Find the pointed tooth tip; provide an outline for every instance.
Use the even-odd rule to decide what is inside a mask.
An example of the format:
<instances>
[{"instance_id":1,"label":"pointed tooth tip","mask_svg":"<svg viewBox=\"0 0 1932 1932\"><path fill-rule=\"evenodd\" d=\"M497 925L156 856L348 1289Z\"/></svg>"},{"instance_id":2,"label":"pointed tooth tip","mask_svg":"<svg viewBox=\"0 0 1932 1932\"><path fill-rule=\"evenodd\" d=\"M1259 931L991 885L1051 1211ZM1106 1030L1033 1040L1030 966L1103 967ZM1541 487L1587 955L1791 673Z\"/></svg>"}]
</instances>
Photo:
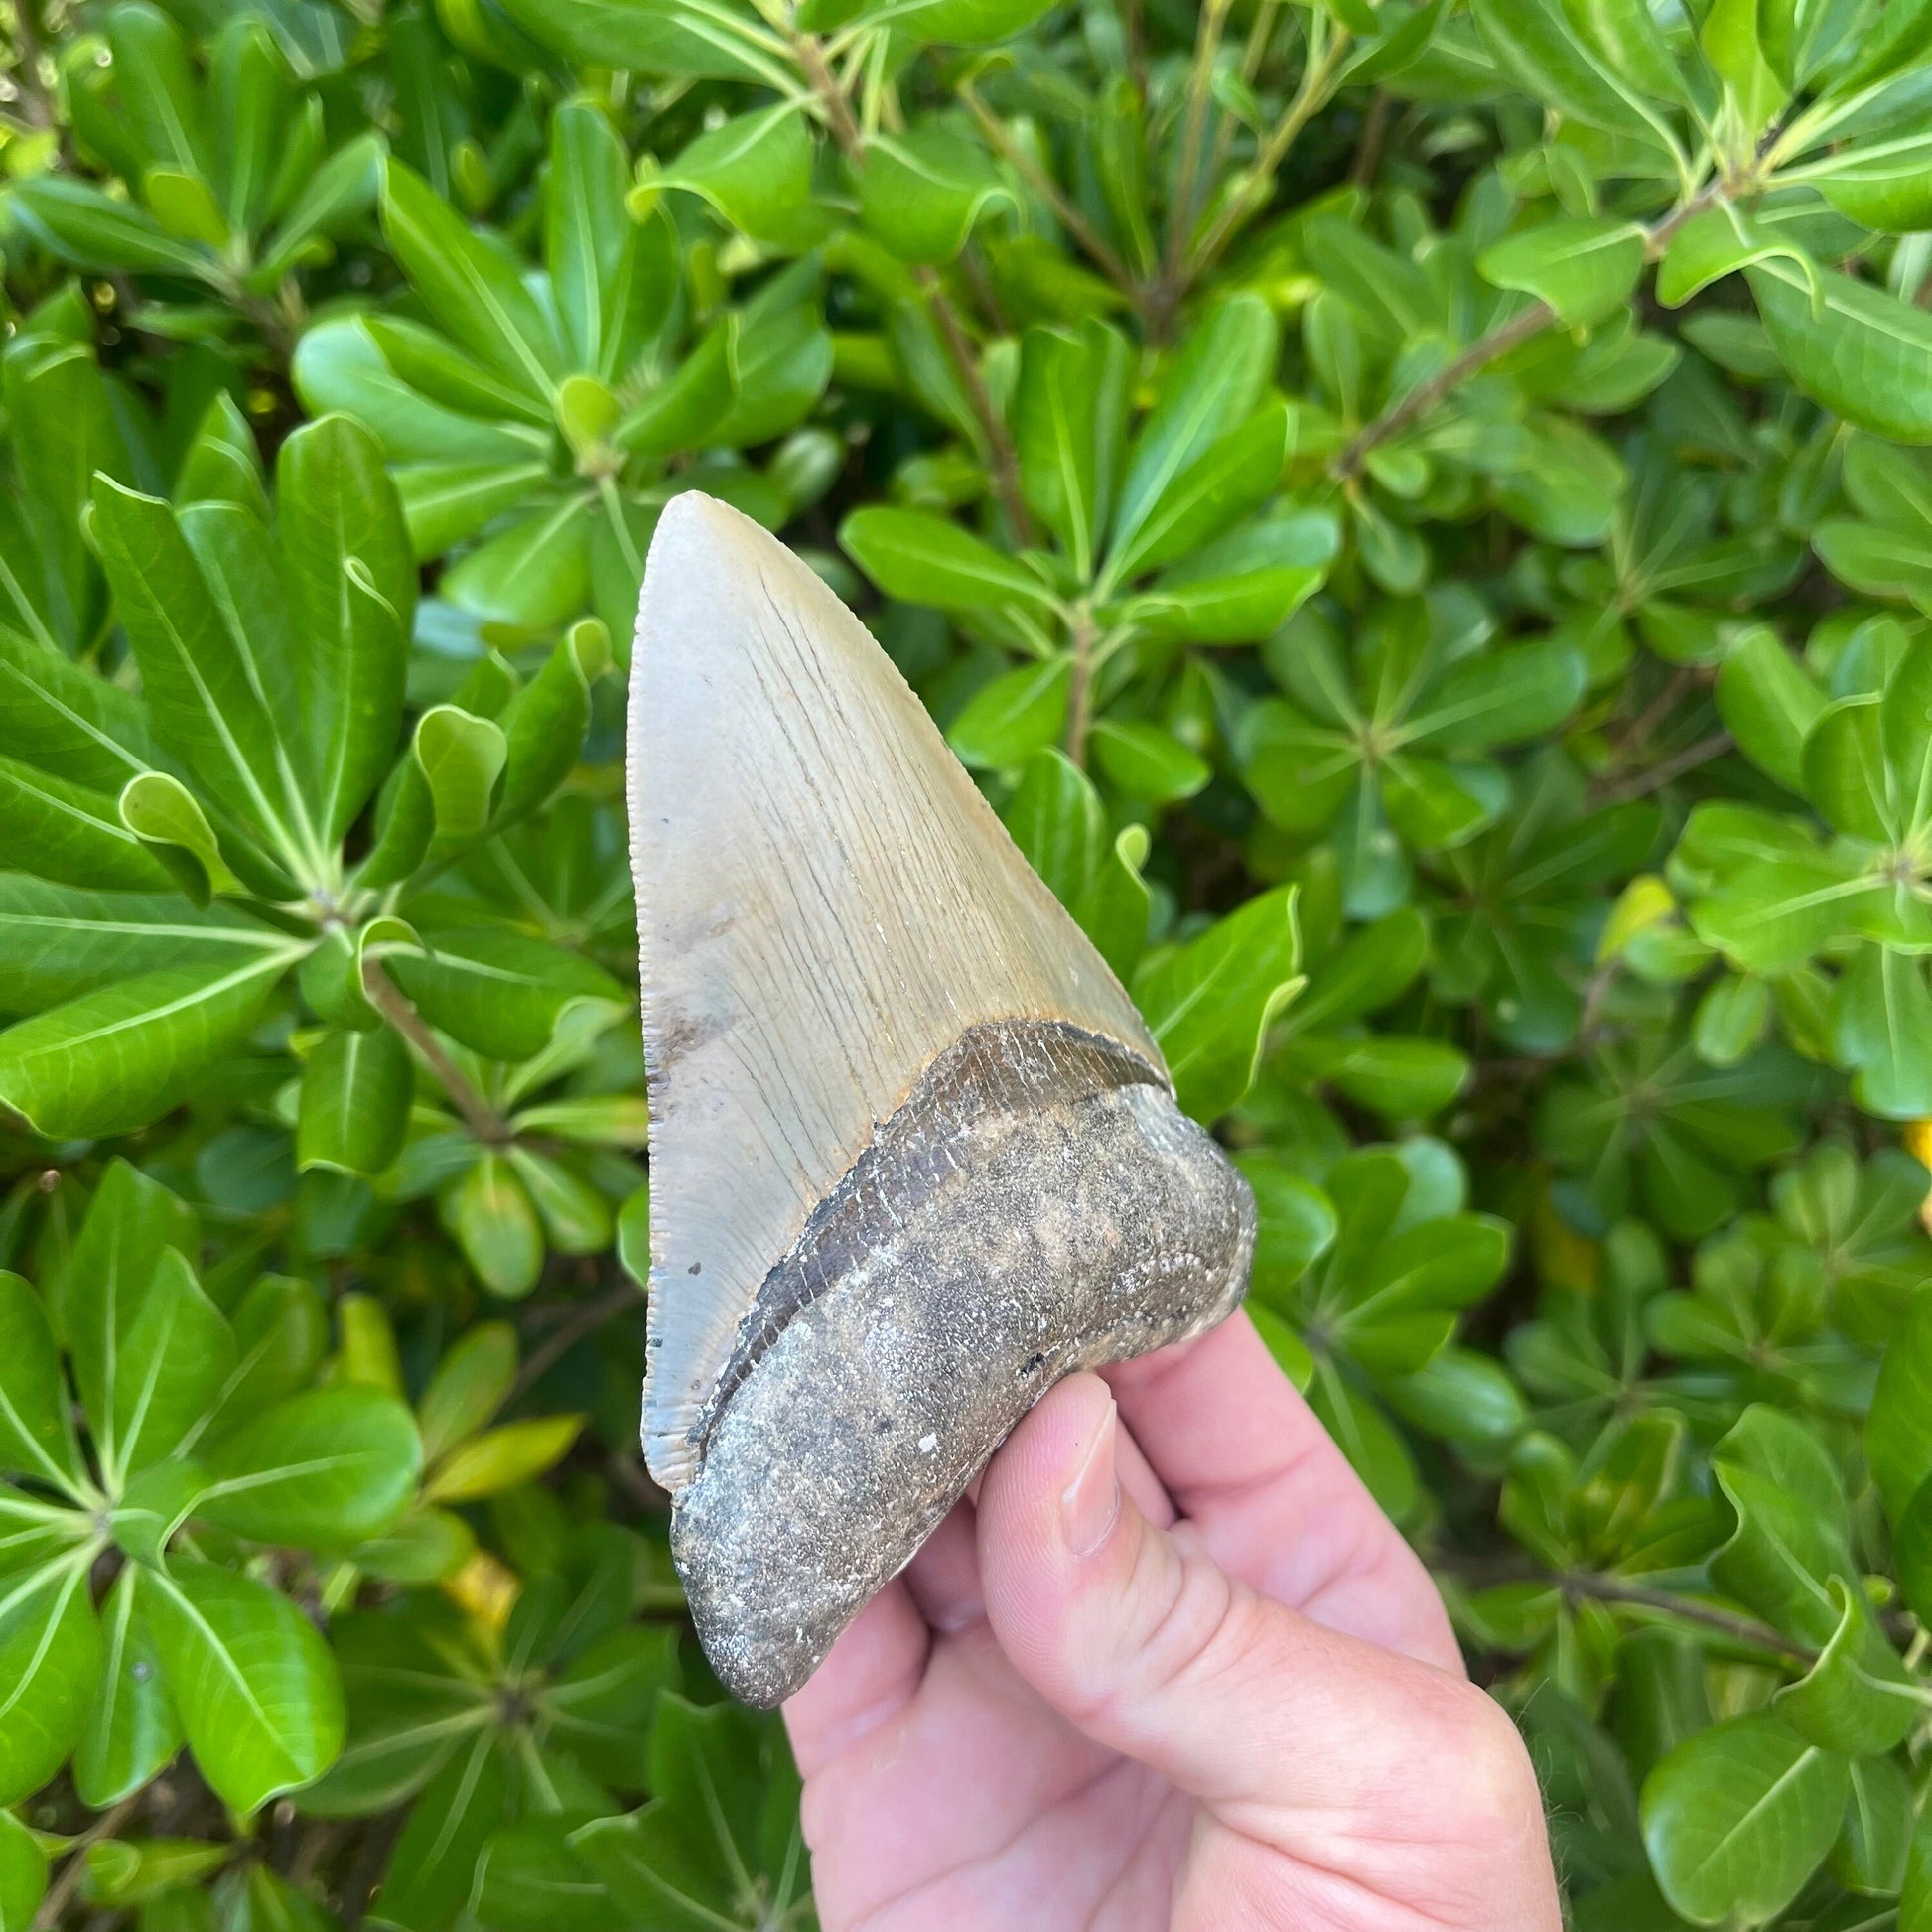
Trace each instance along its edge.
<instances>
[{"instance_id":1,"label":"pointed tooth tip","mask_svg":"<svg viewBox=\"0 0 1932 1932\"><path fill-rule=\"evenodd\" d=\"M673 496L660 514L651 549L655 550L660 544L727 543L742 539L747 528L759 528L749 519L718 498L692 488Z\"/></svg>"}]
</instances>

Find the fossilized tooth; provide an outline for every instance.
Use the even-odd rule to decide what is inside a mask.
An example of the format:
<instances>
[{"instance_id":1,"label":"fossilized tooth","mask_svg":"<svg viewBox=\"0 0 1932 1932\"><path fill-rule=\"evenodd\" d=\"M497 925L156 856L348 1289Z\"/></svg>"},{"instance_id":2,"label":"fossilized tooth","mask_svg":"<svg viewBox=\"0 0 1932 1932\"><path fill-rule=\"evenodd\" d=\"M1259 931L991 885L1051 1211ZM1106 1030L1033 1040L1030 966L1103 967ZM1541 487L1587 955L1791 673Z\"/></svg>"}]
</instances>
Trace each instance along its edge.
<instances>
[{"instance_id":1,"label":"fossilized tooth","mask_svg":"<svg viewBox=\"0 0 1932 1932\"><path fill-rule=\"evenodd\" d=\"M771 1705L799 1688L852 1617L908 1561L1030 1405L1059 1378L1204 1331L1244 1293L1255 1225L1250 1192L1210 1137L1177 1110L1162 1055L1118 981L1020 854L884 650L830 590L771 536L733 509L692 491L665 509L648 554L631 680L628 776L651 1122L651 1255L644 1439L650 1472L673 1497L672 1546L701 1639L722 1681L748 1702Z\"/></svg>"}]
</instances>

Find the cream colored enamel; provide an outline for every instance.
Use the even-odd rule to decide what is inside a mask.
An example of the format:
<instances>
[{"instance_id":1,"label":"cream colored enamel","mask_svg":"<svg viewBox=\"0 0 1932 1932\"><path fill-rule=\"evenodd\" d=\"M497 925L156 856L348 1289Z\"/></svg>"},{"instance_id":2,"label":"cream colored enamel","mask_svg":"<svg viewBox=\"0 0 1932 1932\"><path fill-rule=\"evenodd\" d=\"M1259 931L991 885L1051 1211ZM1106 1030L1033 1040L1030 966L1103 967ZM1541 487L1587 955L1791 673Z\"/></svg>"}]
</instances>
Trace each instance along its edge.
<instances>
[{"instance_id":1,"label":"cream colored enamel","mask_svg":"<svg viewBox=\"0 0 1932 1932\"><path fill-rule=\"evenodd\" d=\"M1059 1019L1119 1040L1165 1072L1158 1049L1113 974L1024 860L882 647L818 577L757 523L695 491L677 496L662 515L647 560L631 680L628 786L651 1104L651 1284L644 1436L651 1474L673 1492L697 1472L690 1438L763 1278L931 1061L972 1024L1009 1018Z\"/></svg>"}]
</instances>

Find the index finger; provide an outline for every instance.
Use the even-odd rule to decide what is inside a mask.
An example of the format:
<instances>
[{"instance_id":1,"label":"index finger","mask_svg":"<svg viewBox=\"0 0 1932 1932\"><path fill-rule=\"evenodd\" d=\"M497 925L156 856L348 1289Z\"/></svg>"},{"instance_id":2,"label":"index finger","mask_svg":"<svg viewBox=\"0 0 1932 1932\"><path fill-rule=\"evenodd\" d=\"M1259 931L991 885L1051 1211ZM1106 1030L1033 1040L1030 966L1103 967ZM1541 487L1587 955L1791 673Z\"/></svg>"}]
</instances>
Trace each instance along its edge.
<instances>
[{"instance_id":1,"label":"index finger","mask_svg":"<svg viewBox=\"0 0 1932 1932\"><path fill-rule=\"evenodd\" d=\"M1206 1552L1229 1574L1317 1622L1459 1674L1465 1669L1441 1599L1426 1570L1270 1354L1244 1311L1239 1311L1205 1336L1106 1369L1123 1420Z\"/></svg>"}]
</instances>

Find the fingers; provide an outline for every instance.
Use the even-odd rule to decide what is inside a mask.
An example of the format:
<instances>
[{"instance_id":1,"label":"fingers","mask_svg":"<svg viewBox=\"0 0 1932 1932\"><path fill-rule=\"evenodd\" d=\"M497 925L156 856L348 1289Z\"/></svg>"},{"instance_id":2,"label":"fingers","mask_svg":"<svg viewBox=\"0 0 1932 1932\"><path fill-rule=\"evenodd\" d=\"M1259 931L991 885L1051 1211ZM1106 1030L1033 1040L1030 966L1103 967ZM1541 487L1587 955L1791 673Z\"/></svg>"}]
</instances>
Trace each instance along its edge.
<instances>
[{"instance_id":1,"label":"fingers","mask_svg":"<svg viewBox=\"0 0 1932 1932\"><path fill-rule=\"evenodd\" d=\"M1553 1928L1557 1921L1535 1781L1521 1744L1499 1708L1459 1677L1322 1626L1233 1581L1207 1557L1188 1522L1168 1533L1147 1522L1114 1472L1119 1424L1107 1385L1085 1374L1070 1378L1038 1405L996 1457L982 1487L979 1516L981 1570L990 1626L1019 1675L1092 1739L1147 1764L1209 1806L1232 1828L1329 1869L1346 1845L1371 1843L1378 1886L1437 1911L1432 1923ZM1460 1846L1485 1864L1467 1903L1441 1895L1466 1882L1444 1847Z\"/></svg>"},{"instance_id":2,"label":"fingers","mask_svg":"<svg viewBox=\"0 0 1932 1932\"><path fill-rule=\"evenodd\" d=\"M800 1691L783 1705L783 1713L798 1768L806 1778L905 1709L918 1690L926 1665L931 1635L902 1579L890 1583L837 1639L824 1661Z\"/></svg>"},{"instance_id":3,"label":"fingers","mask_svg":"<svg viewBox=\"0 0 1932 1932\"><path fill-rule=\"evenodd\" d=\"M1229 1576L1322 1623L1446 1669L1461 1672L1462 1660L1441 1600L1426 1570L1375 1502L1336 1445L1274 1361L1243 1311L1201 1338L1107 1370L1124 1422L1203 1549Z\"/></svg>"}]
</instances>

